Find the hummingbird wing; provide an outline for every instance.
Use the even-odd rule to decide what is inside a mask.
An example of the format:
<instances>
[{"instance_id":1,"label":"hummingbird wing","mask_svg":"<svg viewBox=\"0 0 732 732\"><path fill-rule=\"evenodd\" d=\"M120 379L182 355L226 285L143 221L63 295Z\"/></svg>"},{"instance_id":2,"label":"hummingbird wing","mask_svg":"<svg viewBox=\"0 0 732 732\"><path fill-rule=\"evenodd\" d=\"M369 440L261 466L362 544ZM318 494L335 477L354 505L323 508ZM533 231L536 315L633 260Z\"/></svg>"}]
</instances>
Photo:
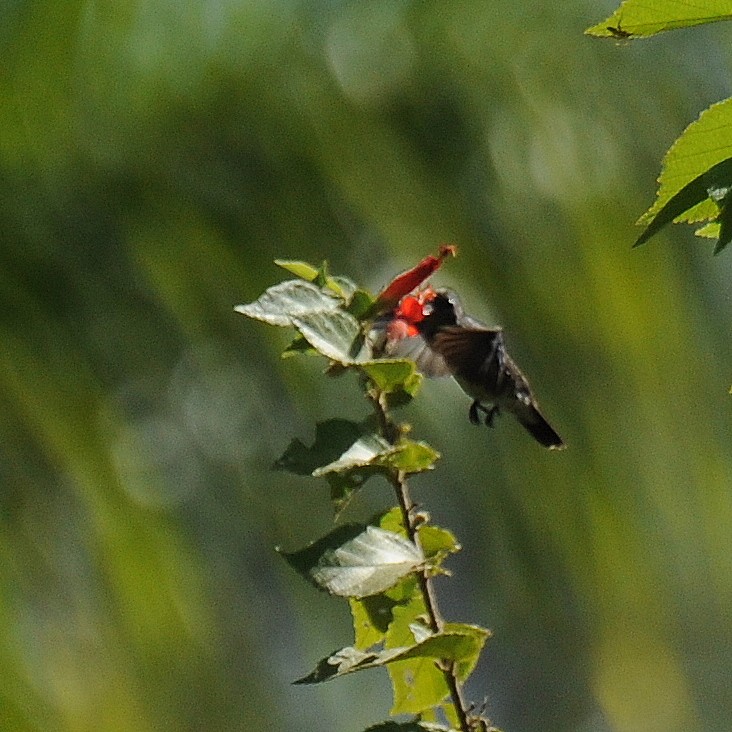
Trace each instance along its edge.
<instances>
[{"instance_id":1,"label":"hummingbird wing","mask_svg":"<svg viewBox=\"0 0 732 732\"><path fill-rule=\"evenodd\" d=\"M387 344L386 354L395 358L407 358L415 361L418 371L426 377L431 378L445 377L452 375L452 371L441 354L431 348L427 342L421 335L409 337Z\"/></svg>"},{"instance_id":2,"label":"hummingbird wing","mask_svg":"<svg viewBox=\"0 0 732 732\"><path fill-rule=\"evenodd\" d=\"M462 375L482 384L498 384L504 371L505 350L503 332L501 328L451 326L440 329L431 340L432 349L440 354L454 375Z\"/></svg>"}]
</instances>

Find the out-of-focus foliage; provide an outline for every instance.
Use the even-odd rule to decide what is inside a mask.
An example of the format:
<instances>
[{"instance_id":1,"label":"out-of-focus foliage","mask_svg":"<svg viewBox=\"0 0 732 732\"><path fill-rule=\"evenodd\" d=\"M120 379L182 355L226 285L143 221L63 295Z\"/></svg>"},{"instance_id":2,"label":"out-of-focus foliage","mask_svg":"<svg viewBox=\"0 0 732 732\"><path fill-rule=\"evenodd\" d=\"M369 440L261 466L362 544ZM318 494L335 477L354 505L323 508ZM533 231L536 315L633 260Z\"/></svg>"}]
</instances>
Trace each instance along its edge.
<instances>
[{"instance_id":1,"label":"out-of-focus foliage","mask_svg":"<svg viewBox=\"0 0 732 732\"><path fill-rule=\"evenodd\" d=\"M352 637L347 613L291 574L271 548L293 549L328 531L332 519L318 482L269 470L294 434L312 443L314 420L360 420L364 407L350 378L322 380L319 359L280 359L281 337L233 313L233 305L256 298L274 278L273 257L323 261L374 290L443 241L460 243L461 255L439 279L460 292L470 313L501 325L548 413L570 445L562 455L542 452L508 419L491 432L468 424L466 397L451 383L424 384L421 407L408 407L416 439L427 439L444 455L440 471L414 479L439 524L455 529L465 549L449 561L456 578L438 587L451 618L476 620L496 634L467 690L506 731L727 731L731 714L732 542L729 261L692 246L631 248L636 214L648 199L661 155L687 124L729 90L729 28L724 23L633 44L598 43L582 34L599 13L591 3L369 2L14 0L0 5L0 549L0 728L16 730L359 730L385 717L389 689L376 671L310 690L292 686L335 641ZM388 506L377 484L348 507L347 520Z\"/></svg>"}]
</instances>

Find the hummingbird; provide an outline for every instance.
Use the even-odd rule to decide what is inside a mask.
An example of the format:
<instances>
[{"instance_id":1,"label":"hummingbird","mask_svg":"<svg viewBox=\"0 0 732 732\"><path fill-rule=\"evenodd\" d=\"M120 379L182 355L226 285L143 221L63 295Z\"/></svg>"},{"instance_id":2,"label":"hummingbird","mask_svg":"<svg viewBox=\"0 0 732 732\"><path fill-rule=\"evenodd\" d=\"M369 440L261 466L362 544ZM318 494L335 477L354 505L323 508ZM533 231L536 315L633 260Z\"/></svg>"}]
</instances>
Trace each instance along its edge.
<instances>
[{"instance_id":1,"label":"hummingbird","mask_svg":"<svg viewBox=\"0 0 732 732\"><path fill-rule=\"evenodd\" d=\"M459 300L455 294L446 290L431 290L417 299L418 309L413 302L404 303L402 312L408 314L408 333L418 333L420 337L405 337L393 342L390 349L396 356L413 358L422 374L429 377L452 375L464 392L473 400L468 412L471 423L479 425L483 413L483 420L487 426L493 427L497 416L503 411L513 414L521 425L542 445L550 449L564 449L565 443L542 414L527 379L507 352L502 327L489 327L465 313Z\"/></svg>"}]
</instances>

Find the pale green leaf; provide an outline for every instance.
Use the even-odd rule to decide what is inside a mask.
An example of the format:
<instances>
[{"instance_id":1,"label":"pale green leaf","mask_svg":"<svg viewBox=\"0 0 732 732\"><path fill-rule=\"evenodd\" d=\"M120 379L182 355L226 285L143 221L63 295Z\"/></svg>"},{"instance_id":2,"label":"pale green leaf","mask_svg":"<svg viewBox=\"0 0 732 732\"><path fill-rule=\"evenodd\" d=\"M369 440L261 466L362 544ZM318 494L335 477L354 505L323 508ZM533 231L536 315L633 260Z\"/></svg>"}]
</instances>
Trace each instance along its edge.
<instances>
[{"instance_id":1,"label":"pale green leaf","mask_svg":"<svg viewBox=\"0 0 732 732\"><path fill-rule=\"evenodd\" d=\"M339 306L339 301L324 292L316 286L302 280L289 280L269 288L254 302L236 306L235 311L255 319L277 326L293 326L293 318L305 317L314 313L332 312L337 310Z\"/></svg>"},{"instance_id":2,"label":"pale green leaf","mask_svg":"<svg viewBox=\"0 0 732 732\"><path fill-rule=\"evenodd\" d=\"M319 269L303 261L275 259L274 261L276 265L305 280L311 282L317 278Z\"/></svg>"},{"instance_id":3,"label":"pale green leaf","mask_svg":"<svg viewBox=\"0 0 732 732\"><path fill-rule=\"evenodd\" d=\"M669 0L662 2L655 0L625 0L615 12L605 20L586 30L587 34L597 37L605 37L618 39L638 37L647 37L661 32L730 19L732 15L732 9L728 0Z\"/></svg>"},{"instance_id":4,"label":"pale green leaf","mask_svg":"<svg viewBox=\"0 0 732 732\"><path fill-rule=\"evenodd\" d=\"M732 186L732 98L712 106L700 115L699 119L690 125L671 147L664 159L657 198L653 205L638 222L648 227L639 238L636 245L644 242L669 222L716 222L720 212L720 205ZM697 233L707 236L713 231L706 223Z\"/></svg>"},{"instance_id":5,"label":"pale green leaf","mask_svg":"<svg viewBox=\"0 0 732 732\"><path fill-rule=\"evenodd\" d=\"M346 311L338 309L327 311L319 311L302 314L291 318L292 323L313 348L326 357L341 364L348 365L369 359L371 355L369 346L364 340L358 321Z\"/></svg>"},{"instance_id":6,"label":"pale green leaf","mask_svg":"<svg viewBox=\"0 0 732 732\"><path fill-rule=\"evenodd\" d=\"M332 594L347 597L363 597L379 593L391 587L422 564L424 558L420 549L406 538L374 526L359 527L349 525L338 529L312 545L298 552L282 554L293 567L319 587Z\"/></svg>"}]
</instances>

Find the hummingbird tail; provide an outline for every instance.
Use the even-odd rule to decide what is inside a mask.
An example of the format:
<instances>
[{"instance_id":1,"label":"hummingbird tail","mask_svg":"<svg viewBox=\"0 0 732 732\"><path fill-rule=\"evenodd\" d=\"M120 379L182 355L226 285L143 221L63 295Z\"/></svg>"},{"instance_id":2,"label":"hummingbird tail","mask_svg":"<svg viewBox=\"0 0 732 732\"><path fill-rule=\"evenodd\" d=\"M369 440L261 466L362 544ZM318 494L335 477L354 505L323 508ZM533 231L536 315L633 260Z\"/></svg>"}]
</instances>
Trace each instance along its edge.
<instances>
[{"instance_id":1,"label":"hummingbird tail","mask_svg":"<svg viewBox=\"0 0 732 732\"><path fill-rule=\"evenodd\" d=\"M538 410L532 405L528 405L526 409L522 409L516 413L518 420L531 435L542 445L550 449L564 449L566 446L562 439Z\"/></svg>"}]
</instances>

